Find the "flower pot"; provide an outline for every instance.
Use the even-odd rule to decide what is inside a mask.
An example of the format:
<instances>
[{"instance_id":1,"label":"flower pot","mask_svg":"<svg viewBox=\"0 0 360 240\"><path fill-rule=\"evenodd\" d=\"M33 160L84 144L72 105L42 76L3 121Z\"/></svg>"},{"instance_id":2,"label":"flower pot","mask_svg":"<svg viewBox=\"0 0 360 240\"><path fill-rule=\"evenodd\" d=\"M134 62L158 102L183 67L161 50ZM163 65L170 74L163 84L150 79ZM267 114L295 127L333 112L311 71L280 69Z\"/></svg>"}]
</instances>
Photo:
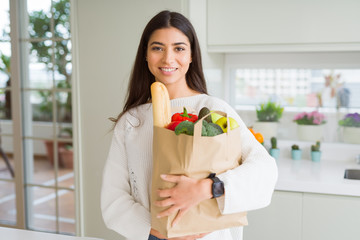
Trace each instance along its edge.
<instances>
[{"instance_id":1,"label":"flower pot","mask_svg":"<svg viewBox=\"0 0 360 240\"><path fill-rule=\"evenodd\" d=\"M47 156L47 157L49 161L52 166L54 165L54 142L50 140L45 140L44 142L46 150ZM62 167L63 165L62 158L61 160L60 153L60 149L64 147L65 145L65 143L63 142L58 142L58 149L57 147L58 153L58 163L59 167Z\"/></svg>"},{"instance_id":2,"label":"flower pot","mask_svg":"<svg viewBox=\"0 0 360 240\"><path fill-rule=\"evenodd\" d=\"M302 150L298 149L299 150L292 150L291 152L291 156L293 160L301 160L302 156Z\"/></svg>"},{"instance_id":3,"label":"flower pot","mask_svg":"<svg viewBox=\"0 0 360 240\"><path fill-rule=\"evenodd\" d=\"M72 169L73 167L73 150L67 149L65 147L61 147L59 150L60 157L64 168Z\"/></svg>"},{"instance_id":4,"label":"flower pot","mask_svg":"<svg viewBox=\"0 0 360 240\"><path fill-rule=\"evenodd\" d=\"M263 135L264 139L269 139L272 137L276 137L277 135L278 122L260 122L258 121L254 123L253 127L256 132L260 132Z\"/></svg>"},{"instance_id":5,"label":"flower pot","mask_svg":"<svg viewBox=\"0 0 360 240\"><path fill-rule=\"evenodd\" d=\"M278 160L280 153L280 149L276 148L270 148L270 152L269 150L270 155L276 159L277 160Z\"/></svg>"},{"instance_id":6,"label":"flower pot","mask_svg":"<svg viewBox=\"0 0 360 240\"><path fill-rule=\"evenodd\" d=\"M343 142L348 143L360 144L360 127L343 127Z\"/></svg>"},{"instance_id":7,"label":"flower pot","mask_svg":"<svg viewBox=\"0 0 360 240\"><path fill-rule=\"evenodd\" d=\"M311 160L314 162L320 162L321 158L321 151L311 151Z\"/></svg>"},{"instance_id":8,"label":"flower pot","mask_svg":"<svg viewBox=\"0 0 360 240\"><path fill-rule=\"evenodd\" d=\"M323 125L297 125L297 132L299 140L306 141L321 141L323 137L323 129L324 129Z\"/></svg>"}]
</instances>

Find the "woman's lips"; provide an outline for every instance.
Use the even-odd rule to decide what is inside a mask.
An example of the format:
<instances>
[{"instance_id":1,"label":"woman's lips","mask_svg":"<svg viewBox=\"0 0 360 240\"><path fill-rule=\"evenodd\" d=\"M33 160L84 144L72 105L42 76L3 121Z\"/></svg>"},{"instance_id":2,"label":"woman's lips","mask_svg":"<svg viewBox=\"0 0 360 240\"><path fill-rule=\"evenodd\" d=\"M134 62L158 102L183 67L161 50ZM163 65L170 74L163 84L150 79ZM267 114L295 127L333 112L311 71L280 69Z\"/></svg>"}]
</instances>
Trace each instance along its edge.
<instances>
[{"instance_id":1,"label":"woman's lips","mask_svg":"<svg viewBox=\"0 0 360 240\"><path fill-rule=\"evenodd\" d=\"M161 67L160 69L164 74L169 75L176 71L177 69L178 68L170 67Z\"/></svg>"}]
</instances>

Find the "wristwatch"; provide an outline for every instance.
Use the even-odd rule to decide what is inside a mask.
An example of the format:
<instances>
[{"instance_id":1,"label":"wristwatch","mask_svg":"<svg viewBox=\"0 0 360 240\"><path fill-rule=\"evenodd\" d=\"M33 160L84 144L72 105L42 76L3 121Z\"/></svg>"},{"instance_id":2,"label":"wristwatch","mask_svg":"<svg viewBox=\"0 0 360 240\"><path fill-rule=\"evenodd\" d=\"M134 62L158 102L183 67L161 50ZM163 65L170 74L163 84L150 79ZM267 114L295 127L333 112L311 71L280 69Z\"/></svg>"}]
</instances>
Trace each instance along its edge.
<instances>
[{"instance_id":1,"label":"wristwatch","mask_svg":"<svg viewBox=\"0 0 360 240\"><path fill-rule=\"evenodd\" d=\"M216 173L211 173L207 178L211 179L213 181L212 188L212 198L217 198L223 195L224 193L224 185L223 181L221 181L217 176L216 178Z\"/></svg>"}]
</instances>

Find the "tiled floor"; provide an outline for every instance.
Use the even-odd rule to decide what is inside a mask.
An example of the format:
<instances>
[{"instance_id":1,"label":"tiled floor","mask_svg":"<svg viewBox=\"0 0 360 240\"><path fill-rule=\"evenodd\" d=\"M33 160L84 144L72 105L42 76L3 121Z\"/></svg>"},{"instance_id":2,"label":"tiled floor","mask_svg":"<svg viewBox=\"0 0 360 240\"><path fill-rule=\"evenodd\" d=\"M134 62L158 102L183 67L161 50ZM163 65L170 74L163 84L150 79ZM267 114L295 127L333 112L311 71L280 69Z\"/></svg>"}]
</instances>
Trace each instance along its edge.
<instances>
[{"instance_id":1,"label":"tiled floor","mask_svg":"<svg viewBox=\"0 0 360 240\"><path fill-rule=\"evenodd\" d=\"M29 187L26 193L32 204L28 204L29 208L28 212L30 217L29 222L29 228L37 230L55 232L56 230L56 193L54 189L38 187ZM59 189L58 194L59 232L70 233L75 233L75 210L74 191ZM15 223L16 221L15 187L14 183L0 180L0 223ZM32 173L28 175L28 182L49 186L55 186L55 174L54 167L48 162L46 158L43 157L35 159ZM74 188L74 175L72 169L59 168L58 175L58 186L63 187ZM11 175L7 169L4 161L0 156L0 178L11 179ZM10 160L12 166L14 166L14 162Z\"/></svg>"}]
</instances>

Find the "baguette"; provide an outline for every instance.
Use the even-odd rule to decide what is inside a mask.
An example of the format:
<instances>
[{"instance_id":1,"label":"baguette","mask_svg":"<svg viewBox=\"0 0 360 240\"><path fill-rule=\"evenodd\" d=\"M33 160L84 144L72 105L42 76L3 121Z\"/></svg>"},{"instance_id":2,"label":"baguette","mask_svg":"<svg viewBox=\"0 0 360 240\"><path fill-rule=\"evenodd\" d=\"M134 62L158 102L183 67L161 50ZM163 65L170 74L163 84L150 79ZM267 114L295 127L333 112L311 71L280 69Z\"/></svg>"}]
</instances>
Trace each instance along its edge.
<instances>
[{"instance_id":1,"label":"baguette","mask_svg":"<svg viewBox=\"0 0 360 240\"><path fill-rule=\"evenodd\" d=\"M152 105L153 109L153 125L155 126L162 127L166 127L171 121L171 107L169 95L166 87L163 83L159 82L154 82L151 86Z\"/></svg>"}]
</instances>

